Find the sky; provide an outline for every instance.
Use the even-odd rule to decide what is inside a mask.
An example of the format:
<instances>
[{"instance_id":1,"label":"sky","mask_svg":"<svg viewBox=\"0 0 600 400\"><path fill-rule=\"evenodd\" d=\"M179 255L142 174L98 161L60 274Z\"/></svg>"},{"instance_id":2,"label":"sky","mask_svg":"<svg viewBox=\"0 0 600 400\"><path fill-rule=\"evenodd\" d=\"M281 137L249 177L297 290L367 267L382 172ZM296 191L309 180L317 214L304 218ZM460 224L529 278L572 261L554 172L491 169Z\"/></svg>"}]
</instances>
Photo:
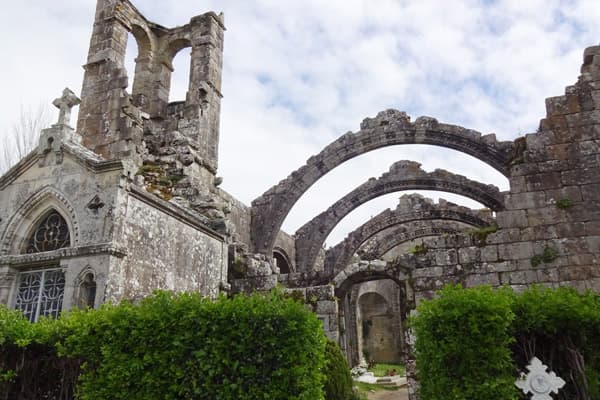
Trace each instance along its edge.
<instances>
[{"instance_id":1,"label":"sky","mask_svg":"<svg viewBox=\"0 0 600 400\"><path fill-rule=\"evenodd\" d=\"M224 177L223 188L247 204L305 163L308 158L347 131L357 131L362 120L390 107L405 111L414 119L425 114L442 122L459 125L507 140L535 132L545 113L545 98L563 94L565 87L577 81L584 48L600 42L600 2L596 0L319 0L133 0L134 5L150 20L168 27L186 24L192 16L209 11L224 12L226 24L223 78L223 93L218 175ZM7 0L0 14L0 52L3 56L0 66L0 132L1 146L10 146L9 133L21 110L34 109L47 104L52 124L59 113L50 103L67 86L79 95L96 2L92 0ZM393 162L408 159L420 162L427 172L439 167L508 190L508 181L485 163L456 151L429 146L405 145L380 149L346 162L318 181L297 203L284 223L284 229L291 233L358 185L387 171ZM327 246L334 245L371 216L396 205L401 192L378 198L358 208L340 223L327 240ZM184 100L189 70L189 52L183 51L175 58L171 100ZM446 193L422 192L433 199L440 197L474 207L482 207L473 201ZM137 47L130 41L127 58L131 73Z\"/></svg>"}]
</instances>

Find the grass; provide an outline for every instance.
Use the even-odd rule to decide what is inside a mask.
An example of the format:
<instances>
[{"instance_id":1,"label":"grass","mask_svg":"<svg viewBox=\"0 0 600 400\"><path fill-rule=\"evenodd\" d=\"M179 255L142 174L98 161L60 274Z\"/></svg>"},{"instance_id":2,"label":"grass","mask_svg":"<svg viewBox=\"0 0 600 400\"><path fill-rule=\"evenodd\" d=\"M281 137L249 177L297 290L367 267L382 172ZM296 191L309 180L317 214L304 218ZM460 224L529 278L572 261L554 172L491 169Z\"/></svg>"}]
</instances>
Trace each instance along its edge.
<instances>
[{"instance_id":1,"label":"grass","mask_svg":"<svg viewBox=\"0 0 600 400\"><path fill-rule=\"evenodd\" d=\"M388 386L376 384L367 383L363 382L354 382L354 385L358 388L361 393L365 393L381 391L395 391L399 389L398 387L394 386Z\"/></svg>"},{"instance_id":2,"label":"grass","mask_svg":"<svg viewBox=\"0 0 600 400\"><path fill-rule=\"evenodd\" d=\"M394 364L378 363L368 370L373 372L374 376L378 377L382 377L387 376L388 371L396 370L396 375L402 376L406 375L405 366L401 364Z\"/></svg>"}]
</instances>

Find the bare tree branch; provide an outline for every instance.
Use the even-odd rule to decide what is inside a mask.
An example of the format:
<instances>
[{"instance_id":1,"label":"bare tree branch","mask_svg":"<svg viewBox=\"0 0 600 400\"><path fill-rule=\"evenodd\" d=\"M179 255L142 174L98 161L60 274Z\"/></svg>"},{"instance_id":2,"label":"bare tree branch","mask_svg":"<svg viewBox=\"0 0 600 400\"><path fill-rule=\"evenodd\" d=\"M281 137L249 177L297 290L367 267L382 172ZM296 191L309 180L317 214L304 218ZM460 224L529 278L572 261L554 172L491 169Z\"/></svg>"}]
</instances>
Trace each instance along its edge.
<instances>
[{"instance_id":1,"label":"bare tree branch","mask_svg":"<svg viewBox=\"0 0 600 400\"><path fill-rule=\"evenodd\" d=\"M0 174L4 173L36 147L41 130L49 125L50 117L50 112L46 105L41 103L36 107L25 107L21 105L19 114L17 119L13 124L12 128L8 133L0 151Z\"/></svg>"}]
</instances>

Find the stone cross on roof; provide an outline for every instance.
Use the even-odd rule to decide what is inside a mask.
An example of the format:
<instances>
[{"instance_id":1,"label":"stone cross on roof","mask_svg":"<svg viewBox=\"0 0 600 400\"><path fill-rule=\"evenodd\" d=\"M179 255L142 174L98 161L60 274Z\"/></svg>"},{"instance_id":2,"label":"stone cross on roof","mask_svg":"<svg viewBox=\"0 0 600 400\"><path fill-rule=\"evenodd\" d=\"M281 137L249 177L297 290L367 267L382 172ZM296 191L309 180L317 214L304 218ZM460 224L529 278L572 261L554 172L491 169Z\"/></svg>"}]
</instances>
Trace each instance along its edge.
<instances>
[{"instance_id":1,"label":"stone cross on roof","mask_svg":"<svg viewBox=\"0 0 600 400\"><path fill-rule=\"evenodd\" d=\"M54 100L52 104L60 109L58 121L56 125L69 125L70 121L71 109L75 106L80 104L80 100L70 89L66 88L63 91L63 92L61 97Z\"/></svg>"}]
</instances>

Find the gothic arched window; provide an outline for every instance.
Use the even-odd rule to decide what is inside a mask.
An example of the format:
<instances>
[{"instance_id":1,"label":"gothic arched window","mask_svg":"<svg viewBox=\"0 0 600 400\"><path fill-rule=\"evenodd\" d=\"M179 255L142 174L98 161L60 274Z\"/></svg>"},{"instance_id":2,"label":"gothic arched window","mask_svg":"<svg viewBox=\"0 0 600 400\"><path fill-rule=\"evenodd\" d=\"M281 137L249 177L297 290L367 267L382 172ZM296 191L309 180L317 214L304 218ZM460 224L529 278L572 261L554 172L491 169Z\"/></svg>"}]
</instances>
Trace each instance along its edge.
<instances>
[{"instance_id":1,"label":"gothic arched window","mask_svg":"<svg viewBox=\"0 0 600 400\"><path fill-rule=\"evenodd\" d=\"M57 211L53 210L43 217L31 234L27 242L25 252L28 253L35 253L55 250L70 246L70 234L68 225L64 218Z\"/></svg>"}]
</instances>

